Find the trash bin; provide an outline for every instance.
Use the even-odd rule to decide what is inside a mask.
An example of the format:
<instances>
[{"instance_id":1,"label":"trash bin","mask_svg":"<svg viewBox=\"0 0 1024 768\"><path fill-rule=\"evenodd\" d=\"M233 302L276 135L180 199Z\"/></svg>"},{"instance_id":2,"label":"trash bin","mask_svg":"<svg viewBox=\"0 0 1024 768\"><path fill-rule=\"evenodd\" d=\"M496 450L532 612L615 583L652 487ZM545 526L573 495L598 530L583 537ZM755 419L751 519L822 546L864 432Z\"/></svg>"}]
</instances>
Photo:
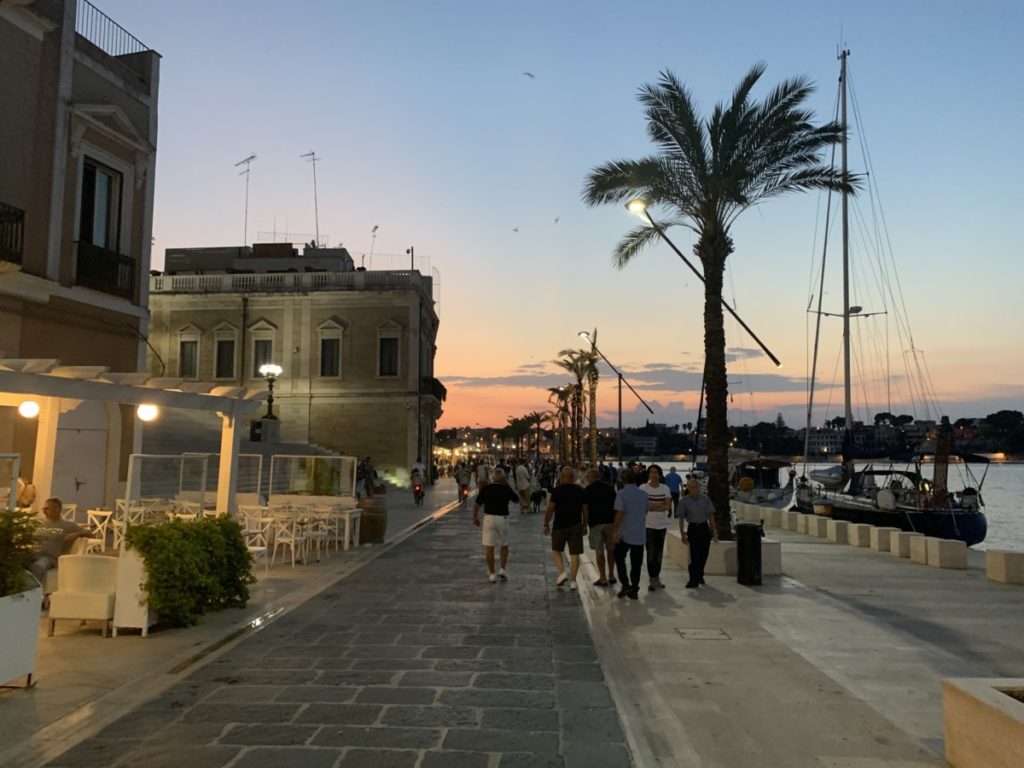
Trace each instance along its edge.
<instances>
[{"instance_id":1,"label":"trash bin","mask_svg":"<svg viewBox=\"0 0 1024 768\"><path fill-rule=\"evenodd\" d=\"M739 584L750 586L762 585L761 539L763 535L762 525L758 523L740 523L736 525L737 547L737 580Z\"/></svg>"}]
</instances>

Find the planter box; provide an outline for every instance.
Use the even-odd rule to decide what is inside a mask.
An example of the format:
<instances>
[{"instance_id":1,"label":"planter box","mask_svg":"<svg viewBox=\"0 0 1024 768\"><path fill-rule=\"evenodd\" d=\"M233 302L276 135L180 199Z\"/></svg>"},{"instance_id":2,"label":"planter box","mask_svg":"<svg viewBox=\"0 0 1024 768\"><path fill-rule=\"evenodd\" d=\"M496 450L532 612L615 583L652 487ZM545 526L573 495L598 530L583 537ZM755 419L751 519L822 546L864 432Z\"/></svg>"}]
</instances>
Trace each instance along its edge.
<instances>
[{"instance_id":1,"label":"planter box","mask_svg":"<svg viewBox=\"0 0 1024 768\"><path fill-rule=\"evenodd\" d=\"M1024 765L1024 703L1003 692L1008 690L1024 692L1024 678L971 678L942 680L946 760L955 768L1019 768Z\"/></svg>"},{"instance_id":2,"label":"planter box","mask_svg":"<svg viewBox=\"0 0 1024 768\"><path fill-rule=\"evenodd\" d=\"M118 630L128 628L141 630L142 637L147 637L148 629L157 622L157 614L149 608L148 595L141 587L146 578L144 561L140 554L135 550L122 547L118 560L117 588L116 593L113 624L113 636L117 638Z\"/></svg>"},{"instance_id":3,"label":"planter box","mask_svg":"<svg viewBox=\"0 0 1024 768\"><path fill-rule=\"evenodd\" d=\"M32 589L0 599L0 685L5 684L22 676L26 676L26 687L32 687L36 656L42 595L41 585Z\"/></svg>"}]
</instances>

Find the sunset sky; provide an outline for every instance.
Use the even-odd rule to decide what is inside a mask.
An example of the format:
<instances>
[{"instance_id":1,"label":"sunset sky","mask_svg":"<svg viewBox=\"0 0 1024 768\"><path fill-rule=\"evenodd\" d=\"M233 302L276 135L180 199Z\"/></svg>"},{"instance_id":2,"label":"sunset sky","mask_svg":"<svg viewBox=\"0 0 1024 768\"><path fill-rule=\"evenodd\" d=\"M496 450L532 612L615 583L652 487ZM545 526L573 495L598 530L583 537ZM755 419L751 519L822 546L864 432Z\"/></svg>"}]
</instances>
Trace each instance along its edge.
<instances>
[{"instance_id":1,"label":"sunset sky","mask_svg":"<svg viewBox=\"0 0 1024 768\"><path fill-rule=\"evenodd\" d=\"M298 155L317 152L321 239L345 247L372 269L403 268L406 247L415 246L420 268L439 279L441 327L435 371L450 392L440 426L495 425L547 405L547 388L568 381L550 362L562 348L582 345L578 331L597 327L599 346L655 408L653 420L675 424L695 421L702 357L702 287L666 246L651 248L621 272L611 266L611 250L636 220L620 207L586 209L580 198L585 175L600 162L650 153L636 89L669 68L686 83L705 112L727 96L755 61L768 64L757 97L783 79L803 73L819 84L812 105L822 121L834 112L839 45L851 48L851 79L864 130L853 139L868 146L916 350L922 350L942 412L955 418L1024 407L1024 263L1020 243L1024 58L1018 43L1024 8L1019 2L821 2L474 2L470 0L327 2L93 0L105 12L162 55L154 266L161 267L164 248L242 243L244 182L233 165L253 152L248 240L273 231L313 236L312 170ZM732 423L784 418L793 427L804 420L813 269L820 258L822 198L809 194L772 201L743 215L734 230L725 291L744 319L785 363L777 371L735 323L727 323ZM820 357L817 422L842 413L836 337L840 320L830 318ZM615 379L607 375L598 391L602 425L615 423ZM866 289L876 278L857 267L854 301L870 312L882 309ZM877 341L897 323L892 313L858 321ZM642 423L646 414L628 391L623 399L626 425ZM841 287L829 278L824 309L841 311ZM889 408L878 384L864 390L876 401L858 416ZM899 362L909 341L891 341L888 359ZM687 230L669 232L687 254L693 242ZM893 411L910 412L900 388L891 393ZM865 221L879 200L864 196L857 208Z\"/></svg>"}]
</instances>

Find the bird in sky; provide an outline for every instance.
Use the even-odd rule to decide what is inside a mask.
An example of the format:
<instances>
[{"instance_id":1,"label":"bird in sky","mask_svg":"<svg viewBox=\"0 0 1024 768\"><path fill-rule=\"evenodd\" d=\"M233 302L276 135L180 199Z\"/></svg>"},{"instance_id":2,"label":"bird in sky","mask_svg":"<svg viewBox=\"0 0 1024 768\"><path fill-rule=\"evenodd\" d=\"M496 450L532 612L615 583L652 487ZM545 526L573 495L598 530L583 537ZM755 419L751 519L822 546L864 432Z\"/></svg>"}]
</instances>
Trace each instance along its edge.
<instances>
[{"instance_id":1,"label":"bird in sky","mask_svg":"<svg viewBox=\"0 0 1024 768\"><path fill-rule=\"evenodd\" d=\"M555 217L554 221L555 222L553 223L557 225L559 223L560 217Z\"/></svg>"},{"instance_id":2,"label":"bird in sky","mask_svg":"<svg viewBox=\"0 0 1024 768\"><path fill-rule=\"evenodd\" d=\"M535 79L535 75L532 73L528 71L524 71L523 70L522 75L529 77L531 79Z\"/></svg>"},{"instance_id":3,"label":"bird in sky","mask_svg":"<svg viewBox=\"0 0 1024 768\"><path fill-rule=\"evenodd\" d=\"M518 232L519 230L518 224L517 226L514 226L512 230L514 232Z\"/></svg>"}]
</instances>

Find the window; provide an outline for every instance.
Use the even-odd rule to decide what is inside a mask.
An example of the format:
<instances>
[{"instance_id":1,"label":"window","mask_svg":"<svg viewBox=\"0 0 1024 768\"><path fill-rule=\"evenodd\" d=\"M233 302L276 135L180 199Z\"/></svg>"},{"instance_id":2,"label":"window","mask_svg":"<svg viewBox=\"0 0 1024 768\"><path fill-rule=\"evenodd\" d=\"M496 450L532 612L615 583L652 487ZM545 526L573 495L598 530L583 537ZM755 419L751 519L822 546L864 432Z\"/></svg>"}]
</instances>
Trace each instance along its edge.
<instances>
[{"instance_id":1,"label":"window","mask_svg":"<svg viewBox=\"0 0 1024 768\"><path fill-rule=\"evenodd\" d=\"M339 337L332 338L322 337L320 343L320 377L336 377L340 376L340 353L341 341Z\"/></svg>"},{"instance_id":2,"label":"window","mask_svg":"<svg viewBox=\"0 0 1024 768\"><path fill-rule=\"evenodd\" d=\"M79 240L112 251L119 251L119 241L122 175L86 156L83 163L81 199L79 218Z\"/></svg>"},{"instance_id":3,"label":"window","mask_svg":"<svg viewBox=\"0 0 1024 768\"><path fill-rule=\"evenodd\" d=\"M188 340L182 339L179 344L179 376L182 378L195 379L198 375L198 340Z\"/></svg>"},{"instance_id":4,"label":"window","mask_svg":"<svg viewBox=\"0 0 1024 768\"><path fill-rule=\"evenodd\" d=\"M259 370L262 365L272 362L273 352L273 343L272 339L255 339L253 343L253 377L257 378L261 377Z\"/></svg>"},{"instance_id":5,"label":"window","mask_svg":"<svg viewBox=\"0 0 1024 768\"><path fill-rule=\"evenodd\" d=\"M215 355L215 378L220 379L231 379L235 377L235 340L232 338L220 338L216 340Z\"/></svg>"},{"instance_id":6,"label":"window","mask_svg":"<svg viewBox=\"0 0 1024 768\"><path fill-rule=\"evenodd\" d=\"M379 376L398 376L399 372L399 339L394 336L380 336L379 341Z\"/></svg>"}]
</instances>

